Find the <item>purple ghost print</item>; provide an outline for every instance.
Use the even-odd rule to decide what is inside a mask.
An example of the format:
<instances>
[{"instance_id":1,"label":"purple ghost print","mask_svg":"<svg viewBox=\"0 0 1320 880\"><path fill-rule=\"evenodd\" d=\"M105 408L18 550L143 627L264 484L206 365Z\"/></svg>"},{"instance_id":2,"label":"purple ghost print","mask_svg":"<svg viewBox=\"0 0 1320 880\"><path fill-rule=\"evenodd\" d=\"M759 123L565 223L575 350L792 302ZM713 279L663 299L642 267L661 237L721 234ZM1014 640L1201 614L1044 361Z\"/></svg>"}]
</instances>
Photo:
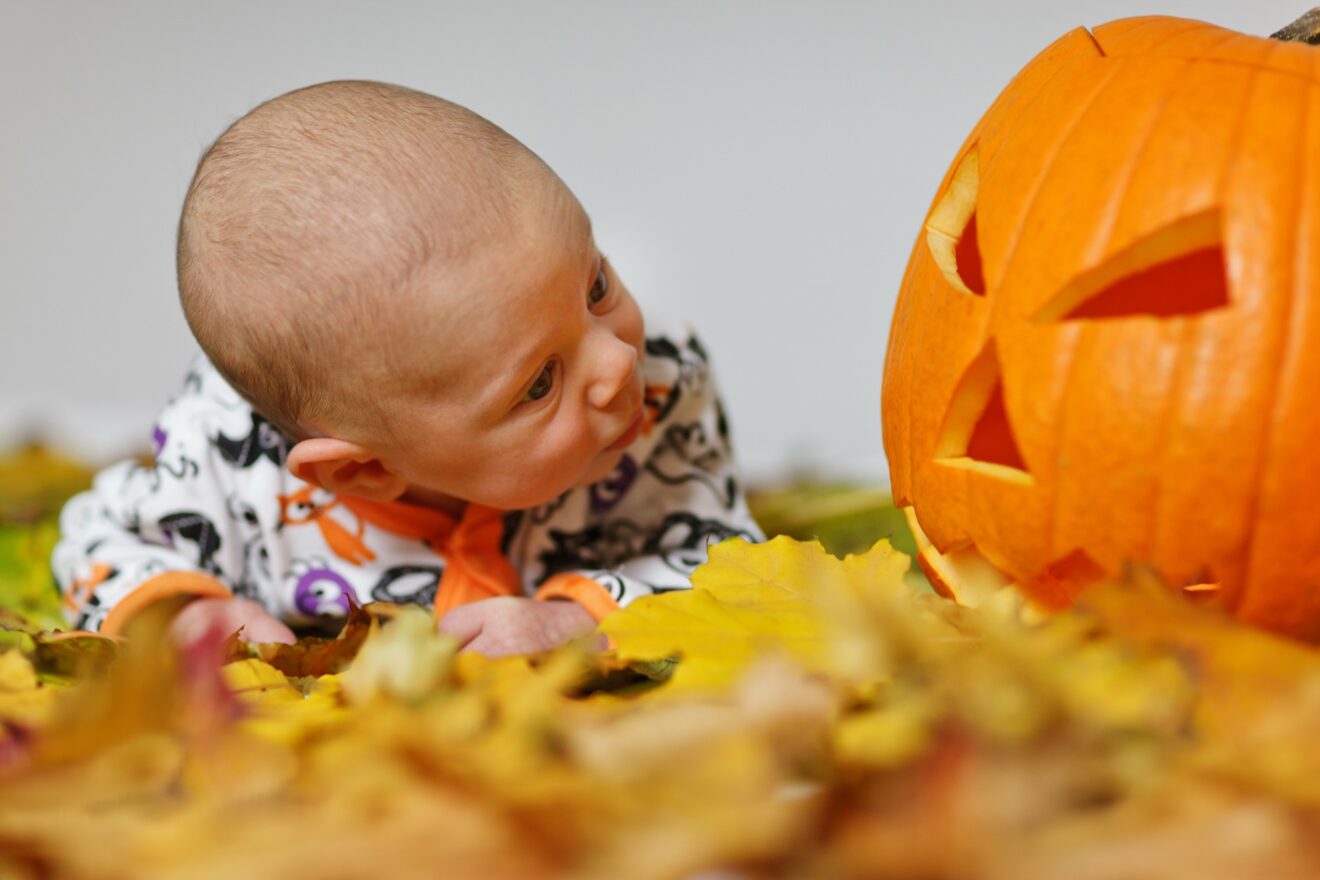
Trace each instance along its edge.
<instances>
[{"instance_id":1,"label":"purple ghost print","mask_svg":"<svg viewBox=\"0 0 1320 880\"><path fill-rule=\"evenodd\" d=\"M302 613L312 617L330 616L335 617L346 615L350 607L350 601L356 603L358 599L352 587L342 576L330 569L321 567L310 569L301 576L295 586L295 607Z\"/></svg>"},{"instance_id":2,"label":"purple ghost print","mask_svg":"<svg viewBox=\"0 0 1320 880\"><path fill-rule=\"evenodd\" d=\"M611 509L620 501L640 473L638 464L630 455L625 454L611 473L590 487L590 505L593 512L602 513Z\"/></svg>"}]
</instances>

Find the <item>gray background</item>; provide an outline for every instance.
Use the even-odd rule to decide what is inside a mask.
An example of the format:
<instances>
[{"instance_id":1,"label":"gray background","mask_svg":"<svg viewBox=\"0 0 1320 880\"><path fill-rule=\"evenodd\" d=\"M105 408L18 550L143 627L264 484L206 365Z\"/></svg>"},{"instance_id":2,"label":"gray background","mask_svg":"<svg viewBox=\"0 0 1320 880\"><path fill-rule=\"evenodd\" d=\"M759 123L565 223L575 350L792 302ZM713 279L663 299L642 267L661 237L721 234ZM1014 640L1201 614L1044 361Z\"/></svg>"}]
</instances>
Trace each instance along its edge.
<instances>
[{"instance_id":1,"label":"gray background","mask_svg":"<svg viewBox=\"0 0 1320 880\"><path fill-rule=\"evenodd\" d=\"M1304 12L1304 4L1279 0L1069 0L984 3L714 2L245 2L0 0L0 445L37 430L74 451L102 459L144 446L152 417L177 384L193 348L173 289L172 236L182 195L200 152L226 125L256 103L292 88L327 79L368 78L398 82L464 103L511 131L554 166L592 214L602 246L647 309L693 320L710 346L725 392L744 469L757 479L802 470L882 479L878 396L889 318L907 254L935 186L961 139L1016 70L1055 37L1077 25L1158 12L1198 18L1264 36Z\"/></svg>"}]
</instances>

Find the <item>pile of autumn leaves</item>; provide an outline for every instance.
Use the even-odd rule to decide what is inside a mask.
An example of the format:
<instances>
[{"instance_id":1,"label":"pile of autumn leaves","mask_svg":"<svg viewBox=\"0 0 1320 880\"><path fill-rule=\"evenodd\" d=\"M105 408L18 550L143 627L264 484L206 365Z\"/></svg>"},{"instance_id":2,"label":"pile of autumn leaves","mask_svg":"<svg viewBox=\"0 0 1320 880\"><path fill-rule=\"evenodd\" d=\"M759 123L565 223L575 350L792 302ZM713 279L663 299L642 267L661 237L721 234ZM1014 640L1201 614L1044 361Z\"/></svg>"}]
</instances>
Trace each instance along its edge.
<instances>
[{"instance_id":1,"label":"pile of autumn leaves","mask_svg":"<svg viewBox=\"0 0 1320 880\"><path fill-rule=\"evenodd\" d=\"M779 538L762 545L723 543L695 577L695 590L642 600L605 623L615 650L599 655L571 647L543 657L494 660L455 652L420 610L386 606L357 610L338 639L251 648L219 635L183 657L165 650L149 613L124 645L42 635L12 613L0 619L15 645L0 657L0 877L467 877L708 878L712 877L1167 878L1320 877L1320 654L1253 632L1144 582L1096 588L1081 609L1028 624L1012 597L976 610L961 608L904 582L909 560L882 541L868 553L837 560L815 544Z\"/></svg>"}]
</instances>

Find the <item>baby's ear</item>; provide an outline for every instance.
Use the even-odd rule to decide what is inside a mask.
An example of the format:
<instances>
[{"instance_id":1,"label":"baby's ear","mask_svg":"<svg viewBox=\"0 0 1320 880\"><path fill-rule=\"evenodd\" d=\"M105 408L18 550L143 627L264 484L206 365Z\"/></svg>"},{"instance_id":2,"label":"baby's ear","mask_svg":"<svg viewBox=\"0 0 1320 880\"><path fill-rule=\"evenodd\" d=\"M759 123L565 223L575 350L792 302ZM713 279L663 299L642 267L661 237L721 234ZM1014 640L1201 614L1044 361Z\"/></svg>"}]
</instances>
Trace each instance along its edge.
<instances>
[{"instance_id":1,"label":"baby's ear","mask_svg":"<svg viewBox=\"0 0 1320 880\"><path fill-rule=\"evenodd\" d=\"M402 495L407 488L406 482L388 469L370 450L357 444L332 438L311 438L297 442L290 451L287 460L288 469L297 478L333 493L352 495L376 501L391 501Z\"/></svg>"}]
</instances>

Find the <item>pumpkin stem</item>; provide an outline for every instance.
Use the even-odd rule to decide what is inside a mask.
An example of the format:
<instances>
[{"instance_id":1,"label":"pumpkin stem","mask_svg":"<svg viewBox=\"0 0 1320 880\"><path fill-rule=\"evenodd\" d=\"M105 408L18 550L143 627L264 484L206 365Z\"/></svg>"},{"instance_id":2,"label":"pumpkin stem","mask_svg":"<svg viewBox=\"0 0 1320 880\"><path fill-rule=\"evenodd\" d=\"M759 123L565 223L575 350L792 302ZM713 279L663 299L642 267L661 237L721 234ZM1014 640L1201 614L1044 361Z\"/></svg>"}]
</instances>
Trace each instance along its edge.
<instances>
[{"instance_id":1,"label":"pumpkin stem","mask_svg":"<svg viewBox=\"0 0 1320 880\"><path fill-rule=\"evenodd\" d=\"M1271 38L1286 41L1298 41L1314 45L1320 43L1320 7L1316 7L1305 13L1295 21L1277 32L1271 34Z\"/></svg>"}]
</instances>

